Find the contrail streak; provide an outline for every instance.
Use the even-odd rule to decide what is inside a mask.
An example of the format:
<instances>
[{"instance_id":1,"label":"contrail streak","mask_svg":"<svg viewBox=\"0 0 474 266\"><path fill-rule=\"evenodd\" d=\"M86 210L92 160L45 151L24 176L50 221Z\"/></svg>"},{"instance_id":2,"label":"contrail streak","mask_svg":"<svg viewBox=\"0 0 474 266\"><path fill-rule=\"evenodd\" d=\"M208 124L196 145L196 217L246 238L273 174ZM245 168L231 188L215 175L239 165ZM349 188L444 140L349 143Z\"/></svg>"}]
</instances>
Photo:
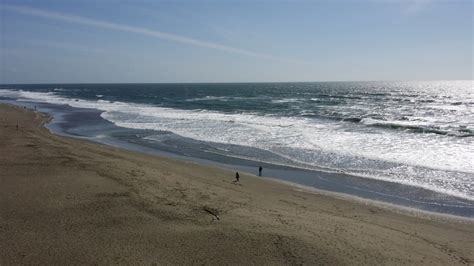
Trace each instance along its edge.
<instances>
[{"instance_id":1,"label":"contrail streak","mask_svg":"<svg viewBox=\"0 0 474 266\"><path fill-rule=\"evenodd\" d=\"M39 9L21 6L4 5L0 5L0 9L2 8L11 11L23 14L28 15L50 19L99 28L100 28L149 36L165 40L213 49L224 51L232 53L278 61L297 63L305 63L295 60L285 59L267 54L259 53L216 43L208 42L175 34L158 31L145 28L120 24L73 15L52 12Z\"/></svg>"}]
</instances>

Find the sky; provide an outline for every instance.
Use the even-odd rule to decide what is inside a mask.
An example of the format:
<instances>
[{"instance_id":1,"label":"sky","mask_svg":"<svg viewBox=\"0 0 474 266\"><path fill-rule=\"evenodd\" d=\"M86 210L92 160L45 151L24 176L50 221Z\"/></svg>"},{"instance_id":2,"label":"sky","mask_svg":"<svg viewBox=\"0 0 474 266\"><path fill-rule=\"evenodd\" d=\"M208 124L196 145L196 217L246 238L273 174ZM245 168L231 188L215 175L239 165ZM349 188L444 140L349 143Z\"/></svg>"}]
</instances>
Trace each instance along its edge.
<instances>
[{"instance_id":1,"label":"sky","mask_svg":"<svg viewBox=\"0 0 474 266\"><path fill-rule=\"evenodd\" d=\"M62 0L24 1L0 0L0 83L121 83L184 82L239 82L401 80L436 80L473 79L473 0L357 0L273 1L269 0L245 1L218 0L213 1L89 0Z\"/></svg>"}]
</instances>

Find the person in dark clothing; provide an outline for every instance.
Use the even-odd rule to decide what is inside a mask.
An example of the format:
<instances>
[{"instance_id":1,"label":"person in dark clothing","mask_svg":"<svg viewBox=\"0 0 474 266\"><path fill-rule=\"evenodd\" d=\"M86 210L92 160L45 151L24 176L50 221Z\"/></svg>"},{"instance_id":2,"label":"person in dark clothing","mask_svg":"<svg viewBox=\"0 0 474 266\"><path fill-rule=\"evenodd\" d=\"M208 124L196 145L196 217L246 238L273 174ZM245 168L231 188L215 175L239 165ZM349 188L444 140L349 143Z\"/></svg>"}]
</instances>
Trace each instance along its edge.
<instances>
[{"instance_id":1,"label":"person in dark clothing","mask_svg":"<svg viewBox=\"0 0 474 266\"><path fill-rule=\"evenodd\" d=\"M262 176L262 170L263 170L262 166L259 166L258 172L259 170L259 176Z\"/></svg>"},{"instance_id":2,"label":"person in dark clothing","mask_svg":"<svg viewBox=\"0 0 474 266\"><path fill-rule=\"evenodd\" d=\"M239 179L240 177L238 172L236 172L236 177L235 175L236 181L237 182L239 182Z\"/></svg>"}]
</instances>

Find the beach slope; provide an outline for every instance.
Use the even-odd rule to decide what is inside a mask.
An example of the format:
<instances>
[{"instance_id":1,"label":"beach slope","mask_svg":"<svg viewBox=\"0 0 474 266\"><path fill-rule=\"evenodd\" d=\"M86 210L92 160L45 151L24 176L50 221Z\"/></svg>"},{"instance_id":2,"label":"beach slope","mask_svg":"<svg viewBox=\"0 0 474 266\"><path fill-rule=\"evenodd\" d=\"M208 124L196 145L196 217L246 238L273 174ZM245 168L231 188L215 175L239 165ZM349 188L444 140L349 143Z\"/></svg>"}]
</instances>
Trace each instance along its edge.
<instances>
[{"instance_id":1,"label":"beach slope","mask_svg":"<svg viewBox=\"0 0 474 266\"><path fill-rule=\"evenodd\" d=\"M141 154L80 140L50 134L42 125L49 119L44 115L8 105L0 105L0 265L25 264L152 264L303 264L398 264L455 265L472 264L474 260L474 225L472 221L422 214L385 207L371 203L302 190L295 187L240 173L240 183L233 183L234 172L188 162Z\"/></svg>"}]
</instances>

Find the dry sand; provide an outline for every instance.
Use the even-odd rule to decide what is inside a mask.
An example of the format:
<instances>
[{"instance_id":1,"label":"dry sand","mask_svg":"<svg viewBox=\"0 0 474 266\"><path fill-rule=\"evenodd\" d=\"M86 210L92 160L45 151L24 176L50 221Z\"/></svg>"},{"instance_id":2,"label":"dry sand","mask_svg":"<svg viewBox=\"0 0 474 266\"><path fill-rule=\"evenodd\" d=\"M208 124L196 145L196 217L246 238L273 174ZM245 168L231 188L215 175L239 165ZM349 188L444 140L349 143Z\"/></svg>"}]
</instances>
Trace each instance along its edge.
<instances>
[{"instance_id":1,"label":"dry sand","mask_svg":"<svg viewBox=\"0 0 474 266\"><path fill-rule=\"evenodd\" d=\"M474 222L429 215L417 215L407 211L397 211L371 203L366 203L298 189L288 185L242 174L240 184L233 184L234 173L226 170L127 151L76 139L57 136L49 133L43 126L48 117L16 107L0 105L0 265L23 264L291 264L410 264L443 265L472 264L474 260ZM21 127L16 131L16 122Z\"/></svg>"}]
</instances>

